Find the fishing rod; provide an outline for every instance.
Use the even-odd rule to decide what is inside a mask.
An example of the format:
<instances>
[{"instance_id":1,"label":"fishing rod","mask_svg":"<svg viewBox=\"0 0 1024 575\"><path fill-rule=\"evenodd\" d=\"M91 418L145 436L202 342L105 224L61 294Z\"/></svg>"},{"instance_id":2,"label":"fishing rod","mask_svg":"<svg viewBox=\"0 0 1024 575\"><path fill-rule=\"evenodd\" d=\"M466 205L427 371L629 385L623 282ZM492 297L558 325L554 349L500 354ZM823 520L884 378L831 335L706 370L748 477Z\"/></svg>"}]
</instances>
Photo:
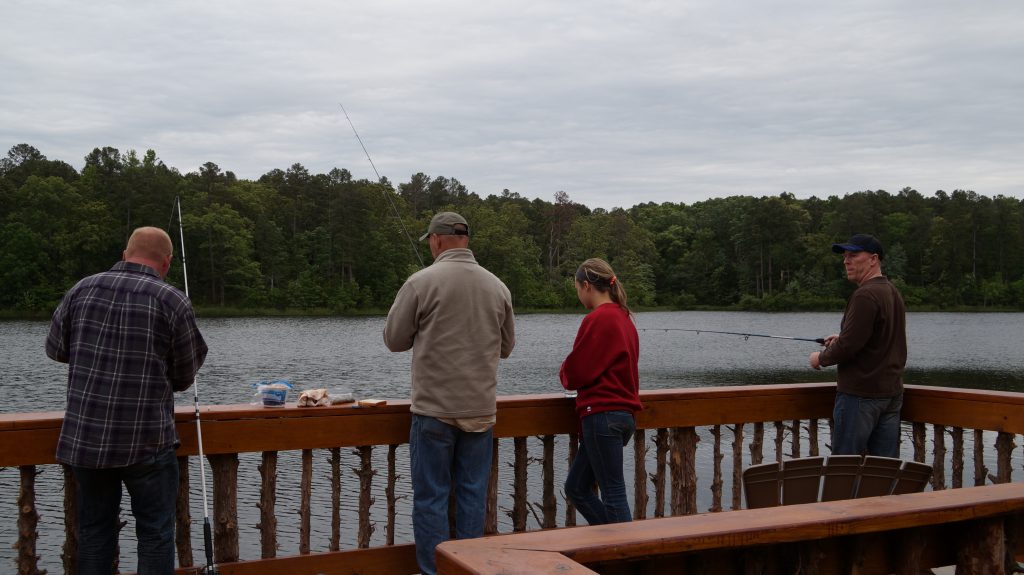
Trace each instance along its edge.
<instances>
[{"instance_id":1,"label":"fishing rod","mask_svg":"<svg viewBox=\"0 0 1024 575\"><path fill-rule=\"evenodd\" d=\"M206 575L217 575L219 572L214 561L213 554L212 533L210 519L204 463L204 459L199 397L197 378L193 378L195 419L200 469L201 487L203 503L204 527L204 538L206 561L206 567L200 572ZM189 286L187 276L187 270L180 196L176 196L175 200L176 204L178 217L182 267L184 280L184 289L186 297L189 298Z\"/></svg>"},{"instance_id":2,"label":"fishing rod","mask_svg":"<svg viewBox=\"0 0 1024 575\"><path fill-rule=\"evenodd\" d=\"M385 189L384 194L388 201L400 225L403 232L409 240L412 249L419 263L421 268L425 266L422 256L413 238L409 233L393 200L390 194ZM373 161L347 112L342 104L338 102L354 134L361 146L379 182L382 180L382 179Z\"/></svg>"},{"instance_id":3,"label":"fishing rod","mask_svg":"<svg viewBox=\"0 0 1024 575\"><path fill-rule=\"evenodd\" d=\"M777 335L737 332L695 329L669 328L639 328L638 331L662 331L666 332L673 331L692 332L698 334L705 333L731 335L742 336L745 340L754 337L814 342L823 345L825 344L825 338L809 338Z\"/></svg>"}]
</instances>

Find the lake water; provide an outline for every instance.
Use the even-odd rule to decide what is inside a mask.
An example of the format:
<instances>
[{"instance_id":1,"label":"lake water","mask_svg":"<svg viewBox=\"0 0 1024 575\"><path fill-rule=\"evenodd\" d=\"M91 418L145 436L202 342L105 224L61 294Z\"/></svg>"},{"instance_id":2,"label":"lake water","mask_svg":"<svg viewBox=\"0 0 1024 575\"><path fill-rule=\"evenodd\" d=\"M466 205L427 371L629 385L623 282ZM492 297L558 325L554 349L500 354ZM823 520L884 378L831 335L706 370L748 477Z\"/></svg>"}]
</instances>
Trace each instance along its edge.
<instances>
[{"instance_id":1,"label":"lake water","mask_svg":"<svg viewBox=\"0 0 1024 575\"><path fill-rule=\"evenodd\" d=\"M383 318L286 318L200 319L200 326L211 351L198 379L203 404L243 403L252 400L252 383L266 379L289 379L298 389L323 387L355 393L356 397L408 398L410 353L388 353L382 342ZM641 387L649 389L728 385L834 381L834 370L814 371L807 366L807 355L820 347L814 343L702 333L656 331L665 328L744 332L816 338L838 331L840 313L766 314L742 312L653 312L636 314L636 322L641 331ZM1020 337L1023 314L998 314L908 313L908 348L907 383L1024 392L1024 356ZM67 368L46 358L42 347L48 327L45 322L0 322L0 371L3 375L1 413L62 410ZM517 317L517 345L510 359L502 362L499 373L499 394L549 393L560 390L556 375L561 361L568 352L582 315L538 314ZM39 477L42 567L60 573L59 547L63 536L59 468L49 467ZM255 457L243 455L239 473L242 559L259 557L255 502L258 485ZM298 454L281 454L278 511L281 554L297 552L297 522L298 494L288 473L297 465ZM7 488L0 493L0 571L7 570L14 555L8 544L15 541L17 469L2 469L0 479ZM343 453L343 523L354 525L357 483L348 470L356 465L354 455ZM329 509L318 509L314 515L313 550L326 550L330 524ZM314 496L329 500L323 488L329 481L326 453L316 452ZM133 568L132 523L122 535L122 552L128 568ZM192 496L193 535L201 531L201 497L197 491ZM412 540L408 518L400 518L396 537L401 541ZM378 508L383 503L383 477L377 477L374 488ZM383 543L383 520L379 518L373 544ZM383 473L383 450L376 450L375 467ZM179 404L191 404L191 390L178 396ZM192 465L193 487L199 489L198 465ZM351 547L355 533L345 532L343 546ZM500 483L505 490L511 479L503 468ZM195 538L196 560L201 562L201 540ZM508 518L501 514L501 531L509 530ZM400 502L399 514L408 514L408 502ZM404 467L407 451L398 455ZM531 485L531 499L540 492Z\"/></svg>"}]
</instances>

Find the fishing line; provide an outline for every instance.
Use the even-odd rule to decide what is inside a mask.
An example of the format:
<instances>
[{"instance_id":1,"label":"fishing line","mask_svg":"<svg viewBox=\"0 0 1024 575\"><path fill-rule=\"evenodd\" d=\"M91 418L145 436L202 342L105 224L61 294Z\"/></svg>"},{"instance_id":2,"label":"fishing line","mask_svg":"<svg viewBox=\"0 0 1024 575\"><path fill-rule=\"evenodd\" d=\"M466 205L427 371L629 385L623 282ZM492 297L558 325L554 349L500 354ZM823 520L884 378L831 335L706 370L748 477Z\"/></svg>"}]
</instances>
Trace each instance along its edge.
<instances>
[{"instance_id":1,"label":"fishing line","mask_svg":"<svg viewBox=\"0 0 1024 575\"><path fill-rule=\"evenodd\" d=\"M213 555L212 533L210 520L204 462L203 444L200 417L200 405L197 378L194 377L192 386L194 391L194 398L195 420L197 437L204 519L204 538L207 566L202 570L202 574L217 575L219 572L214 562ZM180 243L185 295L189 299L189 286L187 276L187 270L180 196L176 196L175 200L178 218Z\"/></svg>"},{"instance_id":2,"label":"fishing line","mask_svg":"<svg viewBox=\"0 0 1024 575\"><path fill-rule=\"evenodd\" d=\"M663 332L675 331L690 332L698 334L705 333L742 336L746 340L752 337L814 342L823 345L825 342L824 338L811 338L752 333L694 329L672 328L638 328L638 331L665 331Z\"/></svg>"},{"instance_id":3,"label":"fishing line","mask_svg":"<svg viewBox=\"0 0 1024 575\"><path fill-rule=\"evenodd\" d=\"M399 223L404 234L409 240L412 249L421 267L425 267L421 254L413 238L409 233L393 200L390 193L385 189L383 193L387 199ZM364 152L379 182L382 180L382 179L367 149L343 105L339 101L339 104L353 132Z\"/></svg>"}]
</instances>

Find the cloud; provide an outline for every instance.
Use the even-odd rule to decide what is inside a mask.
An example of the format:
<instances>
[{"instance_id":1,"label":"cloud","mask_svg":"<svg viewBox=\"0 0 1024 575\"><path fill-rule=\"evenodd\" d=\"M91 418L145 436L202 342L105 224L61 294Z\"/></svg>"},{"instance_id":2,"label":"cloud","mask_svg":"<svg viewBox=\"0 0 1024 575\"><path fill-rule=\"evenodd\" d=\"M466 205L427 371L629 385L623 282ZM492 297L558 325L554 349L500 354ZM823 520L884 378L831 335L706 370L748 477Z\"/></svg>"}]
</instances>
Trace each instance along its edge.
<instances>
[{"instance_id":1,"label":"cloud","mask_svg":"<svg viewBox=\"0 0 1024 575\"><path fill-rule=\"evenodd\" d=\"M1024 5L1011 0L988 3L985 10L953 1L894 3L877 0L856 3L774 2L523 2L511 3L382 1L366 5L309 0L294 2L12 2L4 19L19 23L0 39L0 145L32 144L49 156L77 164L93 146L153 150L168 164L187 172L210 160L246 179L299 162L315 173L342 166L362 178L373 174L338 105L344 103L381 172L397 183L415 172L454 177L484 196L505 189L548 200L559 189L587 205L609 207L649 201L691 201L732 194L839 195L863 189L973 189L986 195L1024 195L1021 97L1024 79L1014 71L1024 55L1018 28Z\"/></svg>"}]
</instances>

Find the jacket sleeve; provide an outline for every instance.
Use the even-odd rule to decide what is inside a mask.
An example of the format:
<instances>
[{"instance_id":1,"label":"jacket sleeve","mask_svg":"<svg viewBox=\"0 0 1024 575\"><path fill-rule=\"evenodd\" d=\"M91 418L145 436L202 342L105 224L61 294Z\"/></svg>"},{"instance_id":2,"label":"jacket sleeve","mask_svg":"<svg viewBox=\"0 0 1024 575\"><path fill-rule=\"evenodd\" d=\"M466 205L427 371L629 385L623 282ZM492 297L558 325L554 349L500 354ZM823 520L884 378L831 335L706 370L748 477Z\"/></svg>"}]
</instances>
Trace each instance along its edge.
<instances>
[{"instance_id":1,"label":"jacket sleeve","mask_svg":"<svg viewBox=\"0 0 1024 575\"><path fill-rule=\"evenodd\" d=\"M589 314L583 321L577 334L572 350L563 362L560 371L560 379L563 387L569 390L574 390L584 388L596 382L601 375L611 367L617 357L617 351L608 343L617 340L601 333L601 327Z\"/></svg>"},{"instance_id":2,"label":"jacket sleeve","mask_svg":"<svg viewBox=\"0 0 1024 575\"><path fill-rule=\"evenodd\" d=\"M53 360L63 363L69 363L69 357L70 327L67 323L71 320L67 315L67 295L60 304L55 311L51 321L50 329L46 340L45 349L46 355Z\"/></svg>"},{"instance_id":3,"label":"jacket sleeve","mask_svg":"<svg viewBox=\"0 0 1024 575\"><path fill-rule=\"evenodd\" d=\"M407 281L399 291L388 314L383 335L384 342L390 351L395 352L407 351L412 348L418 329L419 316L418 309L418 295L415 288Z\"/></svg>"},{"instance_id":4,"label":"jacket sleeve","mask_svg":"<svg viewBox=\"0 0 1024 575\"><path fill-rule=\"evenodd\" d=\"M174 328L168 365L168 378L175 392L185 391L195 382L196 375L203 364L208 352L208 347L197 326L192 308L189 304L177 321Z\"/></svg>"},{"instance_id":5,"label":"jacket sleeve","mask_svg":"<svg viewBox=\"0 0 1024 575\"><path fill-rule=\"evenodd\" d=\"M515 325L514 311L509 297L505 299L505 314L504 321L501 327L501 343L500 358L505 359L509 357L515 345Z\"/></svg>"},{"instance_id":6,"label":"jacket sleeve","mask_svg":"<svg viewBox=\"0 0 1024 575\"><path fill-rule=\"evenodd\" d=\"M864 347L871 336L878 311L878 306L874 299L867 293L854 293L844 316L842 328L838 339L819 355L819 361L822 366L830 366L845 362L853 358Z\"/></svg>"}]
</instances>

